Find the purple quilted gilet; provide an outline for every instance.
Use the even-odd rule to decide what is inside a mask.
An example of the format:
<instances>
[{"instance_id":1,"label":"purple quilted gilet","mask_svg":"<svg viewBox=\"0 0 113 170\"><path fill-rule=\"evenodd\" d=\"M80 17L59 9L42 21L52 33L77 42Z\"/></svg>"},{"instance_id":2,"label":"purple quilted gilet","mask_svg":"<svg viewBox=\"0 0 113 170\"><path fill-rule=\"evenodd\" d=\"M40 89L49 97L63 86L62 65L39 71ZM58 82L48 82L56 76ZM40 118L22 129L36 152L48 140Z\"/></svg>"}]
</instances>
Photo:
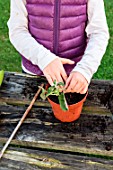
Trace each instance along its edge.
<instances>
[{"instance_id":1,"label":"purple quilted gilet","mask_svg":"<svg viewBox=\"0 0 113 170\"><path fill-rule=\"evenodd\" d=\"M29 26L29 30L32 35L36 40L37 42L41 44L52 52L56 54L58 56L71 59L75 61L75 65L64 65L65 68L67 73L69 74L78 61L80 61L86 47L86 37L85 30L87 19L87 0L26 0L26 6L28 13ZM25 68L30 71L38 75L42 75L43 74L41 70L40 70L38 66L34 65L28 60L24 57L22 55L22 61Z\"/></svg>"}]
</instances>

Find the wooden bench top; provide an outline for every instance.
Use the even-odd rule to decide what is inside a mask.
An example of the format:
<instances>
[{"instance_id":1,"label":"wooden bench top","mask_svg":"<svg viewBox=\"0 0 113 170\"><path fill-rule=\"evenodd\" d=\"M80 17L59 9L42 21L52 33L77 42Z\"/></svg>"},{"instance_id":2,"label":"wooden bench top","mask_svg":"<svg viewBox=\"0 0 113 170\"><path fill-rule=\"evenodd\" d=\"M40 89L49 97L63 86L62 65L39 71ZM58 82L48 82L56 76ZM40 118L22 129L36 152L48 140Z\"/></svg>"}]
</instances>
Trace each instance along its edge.
<instances>
[{"instance_id":1,"label":"wooden bench top","mask_svg":"<svg viewBox=\"0 0 113 170\"><path fill-rule=\"evenodd\" d=\"M113 170L113 103L113 81L103 80L92 80L92 81L89 87L87 99L85 103L82 111L81 116L77 121L70 123L63 123L57 120L53 115L52 110L48 101L42 101L39 96L32 109L9 146L0 162L1 170L25 169L29 170L46 169L56 169L83 170ZM0 149L1 149L11 134L13 130L25 111L36 92L38 87L42 83L47 83L44 77L29 76L24 74L6 72L2 86L0 88Z\"/></svg>"}]
</instances>

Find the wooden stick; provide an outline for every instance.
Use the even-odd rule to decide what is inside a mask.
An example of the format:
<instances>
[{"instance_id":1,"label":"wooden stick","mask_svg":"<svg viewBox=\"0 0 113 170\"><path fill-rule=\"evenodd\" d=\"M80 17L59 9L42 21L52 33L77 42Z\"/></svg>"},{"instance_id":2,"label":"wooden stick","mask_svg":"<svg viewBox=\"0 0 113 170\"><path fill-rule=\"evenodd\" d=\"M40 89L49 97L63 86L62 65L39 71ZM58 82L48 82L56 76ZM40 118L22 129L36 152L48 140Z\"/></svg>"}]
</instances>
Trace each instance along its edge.
<instances>
[{"instance_id":1,"label":"wooden stick","mask_svg":"<svg viewBox=\"0 0 113 170\"><path fill-rule=\"evenodd\" d=\"M39 88L32 100L29 106L28 107L20 120L14 130L6 143L0 153L0 159L1 159L5 151L13 138L21 125L29 112L31 109L39 94L41 90L41 88ZM40 86L42 87L45 85L43 84Z\"/></svg>"}]
</instances>

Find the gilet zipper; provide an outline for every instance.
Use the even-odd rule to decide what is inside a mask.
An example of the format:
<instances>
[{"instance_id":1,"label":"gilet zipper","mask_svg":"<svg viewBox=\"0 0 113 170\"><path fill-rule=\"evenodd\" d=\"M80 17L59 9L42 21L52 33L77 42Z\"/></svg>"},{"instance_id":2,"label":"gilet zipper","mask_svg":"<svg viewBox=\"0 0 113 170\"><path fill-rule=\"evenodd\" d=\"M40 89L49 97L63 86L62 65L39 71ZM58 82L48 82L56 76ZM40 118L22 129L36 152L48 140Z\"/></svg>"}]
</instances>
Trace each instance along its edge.
<instances>
[{"instance_id":1,"label":"gilet zipper","mask_svg":"<svg viewBox=\"0 0 113 170\"><path fill-rule=\"evenodd\" d=\"M53 35L54 33L53 47L53 51L57 56L58 54L58 48L59 34L59 29L60 25L59 21L60 17L60 0L55 0L54 9L54 30Z\"/></svg>"}]
</instances>

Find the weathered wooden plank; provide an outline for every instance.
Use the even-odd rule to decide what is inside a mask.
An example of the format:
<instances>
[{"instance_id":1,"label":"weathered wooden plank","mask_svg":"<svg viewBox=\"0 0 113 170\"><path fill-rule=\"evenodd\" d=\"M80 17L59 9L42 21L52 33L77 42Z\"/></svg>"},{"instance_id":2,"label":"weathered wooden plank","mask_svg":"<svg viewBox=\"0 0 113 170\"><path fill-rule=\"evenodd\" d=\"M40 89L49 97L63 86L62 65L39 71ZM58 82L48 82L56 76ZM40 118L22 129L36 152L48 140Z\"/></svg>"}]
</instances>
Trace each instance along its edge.
<instances>
[{"instance_id":1,"label":"weathered wooden plank","mask_svg":"<svg viewBox=\"0 0 113 170\"><path fill-rule=\"evenodd\" d=\"M36 150L13 147L10 147L5 153L0 163L1 170L4 170L4 168L8 169L13 168L10 170L25 169L33 170L40 169L53 169L57 170L61 169L66 170L89 170L112 170L113 168L113 160L107 160L103 158L88 157L88 156L73 155L69 153L58 153L46 151Z\"/></svg>"},{"instance_id":2,"label":"weathered wooden plank","mask_svg":"<svg viewBox=\"0 0 113 170\"><path fill-rule=\"evenodd\" d=\"M100 155L112 156L113 158L113 121L111 116L106 114L101 115L93 114L82 114L80 118L76 121L72 123L62 123L55 119L52 112L51 108L44 108L34 107L30 113L22 126L19 130L15 138L16 139L12 141L12 144L15 144L25 146L30 146L37 148L41 148L57 150L76 152L89 154ZM0 119L0 142L2 143L6 142L7 139L10 135L23 113L26 108L25 106L19 106L7 105L3 108L1 104Z\"/></svg>"},{"instance_id":3,"label":"weathered wooden plank","mask_svg":"<svg viewBox=\"0 0 113 170\"><path fill-rule=\"evenodd\" d=\"M16 73L6 72L2 87L1 86L0 93L0 103L6 103L18 105L24 105L28 104L28 106L30 102L37 90L38 85L39 85L43 82L45 85L47 82L45 78L45 77L36 76L32 76L24 74ZM84 105L83 112L87 113L91 112L90 113L95 114L96 112L100 114L106 114L112 113L113 115L113 81L111 80L92 80L90 85L89 87L87 99ZM41 101L40 96L35 104L37 106L46 107L50 107L50 104L46 101Z\"/></svg>"},{"instance_id":4,"label":"weathered wooden plank","mask_svg":"<svg viewBox=\"0 0 113 170\"><path fill-rule=\"evenodd\" d=\"M87 99L94 103L98 104L103 105L110 109L110 110L113 115L113 80L92 80L89 87L89 94Z\"/></svg>"},{"instance_id":5,"label":"weathered wooden plank","mask_svg":"<svg viewBox=\"0 0 113 170\"><path fill-rule=\"evenodd\" d=\"M11 143L26 146L32 146L36 148L47 148L57 150L85 153L101 155L113 156L113 122L112 118L113 108L113 81L96 80L92 80L89 89L88 96L83 109L80 119L75 122L71 123L61 123L54 118L51 108L48 102L43 102L39 97L34 107L28 116L18 133L15 139ZM27 75L15 73L10 73L6 72L4 80L2 86L0 89L0 141L3 142L8 138L17 123L36 92L38 87L42 82L47 83L44 77L29 76Z\"/></svg>"},{"instance_id":6,"label":"weathered wooden plank","mask_svg":"<svg viewBox=\"0 0 113 170\"><path fill-rule=\"evenodd\" d=\"M29 76L27 75L15 73L10 73L6 72L5 75L5 77L2 86L0 90L0 103L3 103L15 105L24 105L29 104L31 100L36 92L38 87L42 82L46 84L47 83L44 77ZM92 80L90 87L89 85L89 90L86 102L85 101L84 108L85 112L87 112L87 111L93 114L96 110L97 113L97 110L99 114L103 113L108 113L108 109L109 107L109 112L113 113L113 81L96 80ZM50 107L50 105L46 100L45 102L40 99L40 96L37 101L35 103L36 106L49 107Z\"/></svg>"},{"instance_id":7,"label":"weathered wooden plank","mask_svg":"<svg viewBox=\"0 0 113 170\"><path fill-rule=\"evenodd\" d=\"M90 104L86 102L85 104L84 102L84 106L82 112L83 114L87 114L102 115L100 114L104 115L107 115L112 116L112 114L110 110L104 106L102 105L91 103ZM0 110L3 110L1 111L8 109L9 109L11 113L12 110L10 109L12 108L10 107L15 105L15 111L17 111L17 112L21 110L19 110L21 105L22 107L23 105L24 110L22 111L26 111L25 110L24 106L28 106L30 103L30 101L25 101L25 104L23 100L23 104L22 101L16 100L13 101L12 99L10 102L8 98L8 102L7 104L7 99L5 100L3 101L5 102L1 102L0 100ZM35 107L48 108L48 109L52 107L50 105L47 101L43 102L45 101L41 102L43 101L38 101L35 103L34 104Z\"/></svg>"}]
</instances>

